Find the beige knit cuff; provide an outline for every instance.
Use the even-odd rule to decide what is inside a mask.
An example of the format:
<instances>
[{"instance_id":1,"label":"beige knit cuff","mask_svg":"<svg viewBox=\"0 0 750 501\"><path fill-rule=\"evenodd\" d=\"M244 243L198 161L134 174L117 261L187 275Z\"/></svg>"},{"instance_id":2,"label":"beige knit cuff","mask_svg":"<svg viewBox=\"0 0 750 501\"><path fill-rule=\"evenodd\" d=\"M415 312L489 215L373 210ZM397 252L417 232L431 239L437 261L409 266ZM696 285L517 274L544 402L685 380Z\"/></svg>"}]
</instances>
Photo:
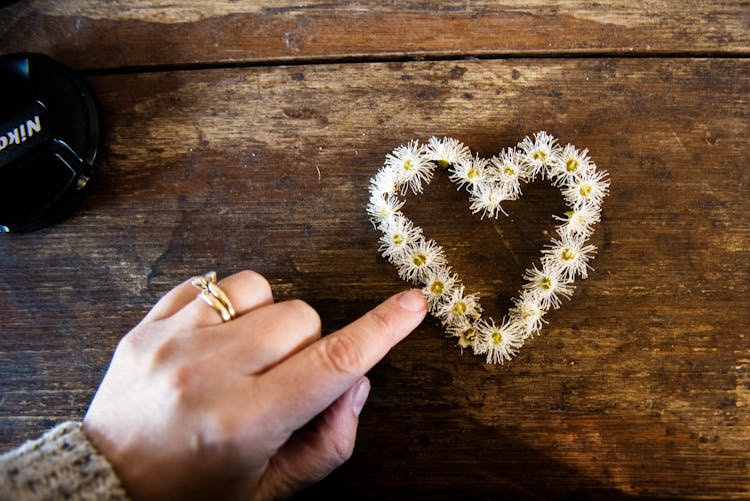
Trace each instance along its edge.
<instances>
[{"instance_id":1,"label":"beige knit cuff","mask_svg":"<svg viewBox=\"0 0 750 501\"><path fill-rule=\"evenodd\" d=\"M97 452L80 428L80 423L72 422L65 422L44 434L41 438L27 442L20 447L0 456L0 500L44 500L61 499L84 500L127 500L128 498L120 482L106 458Z\"/></svg>"}]
</instances>

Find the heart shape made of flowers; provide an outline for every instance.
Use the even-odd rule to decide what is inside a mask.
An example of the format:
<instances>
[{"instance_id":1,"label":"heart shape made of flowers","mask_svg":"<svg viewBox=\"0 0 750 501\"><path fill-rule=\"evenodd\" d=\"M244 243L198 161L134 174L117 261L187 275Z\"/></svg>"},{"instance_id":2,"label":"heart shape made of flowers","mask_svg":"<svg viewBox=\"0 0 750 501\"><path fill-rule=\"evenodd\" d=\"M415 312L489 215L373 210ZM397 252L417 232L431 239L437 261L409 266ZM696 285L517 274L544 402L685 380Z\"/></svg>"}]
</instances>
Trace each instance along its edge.
<instances>
[{"instance_id":1,"label":"heart shape made of flowers","mask_svg":"<svg viewBox=\"0 0 750 501\"><path fill-rule=\"evenodd\" d=\"M384 165L370 181L370 197L367 211L374 226L382 231L379 250L385 258L395 265L401 278L423 288L432 315L439 319L449 335L457 338L460 348L471 348L475 354L485 356L487 363L502 363L515 355L527 339L540 331L549 308L559 308L562 298L570 299L575 279L587 277L596 248L588 242L596 223L600 221L602 200L608 194L609 182L607 171L598 170L585 149L580 151L570 144L563 147L548 133L541 131L524 139L514 148L508 148L488 159L473 155L467 147L454 138L432 138L424 145L415 140L396 148L386 156ZM560 223L557 227L557 237L543 250L540 263L527 269L523 277L526 281L502 322L483 317L477 294L467 294L461 280L448 265L442 248L435 241L424 237L421 228L413 224L401 211L407 190L419 195L430 181L436 168L448 169L450 181L468 190L471 212L496 219L503 212L501 202L520 198L522 182L530 182L540 177L559 187L570 210L563 216L554 216Z\"/></svg>"}]
</instances>

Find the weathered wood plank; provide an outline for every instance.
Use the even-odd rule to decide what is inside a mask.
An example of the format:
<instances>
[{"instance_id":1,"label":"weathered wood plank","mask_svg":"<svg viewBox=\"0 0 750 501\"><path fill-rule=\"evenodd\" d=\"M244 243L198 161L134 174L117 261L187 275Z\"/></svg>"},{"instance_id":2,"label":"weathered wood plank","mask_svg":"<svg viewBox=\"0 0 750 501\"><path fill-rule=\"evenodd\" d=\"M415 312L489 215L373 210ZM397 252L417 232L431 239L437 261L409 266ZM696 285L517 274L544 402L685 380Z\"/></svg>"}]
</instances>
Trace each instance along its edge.
<instances>
[{"instance_id":1,"label":"weathered wood plank","mask_svg":"<svg viewBox=\"0 0 750 501\"><path fill-rule=\"evenodd\" d=\"M0 38L3 52L34 51L46 53L79 69L228 62L245 63L310 59L432 57L562 53L566 54L595 53L650 54L715 52L727 54L750 53L750 10L744 1L714 3L694 1L677 4L653 1L635 2L622 0L600 3L579 0L562 3L538 0L529 2L465 1L382 2L378 0L324 3L316 1L288 2L186 1L182 2L126 0L117 2L28 0L0 10Z\"/></svg>"},{"instance_id":2,"label":"weathered wood plank","mask_svg":"<svg viewBox=\"0 0 750 501\"><path fill-rule=\"evenodd\" d=\"M303 297L320 311L326 332L341 326L405 285L376 252L378 236L366 219L367 183L391 148L414 137L451 134L483 154L491 154L541 128L589 150L599 166L610 171L613 186L594 240L600 248L591 277L581 283L573 299L550 316L550 325L510 365L490 367L446 341L434 320L428 320L372 372L373 392L362 418L359 446L350 465L308 494L329 499L470 496L486 498L609 496L612 489L625 493L683 497L750 496L750 343L748 339L750 263L749 178L748 61L744 59L520 59L509 61L322 65L100 76L90 78L108 119L105 159L93 192L73 218L47 231L0 238L0 318L5 319L0 344L0 442L5 448L46 427L52 417L80 417L119 337L165 290L194 273L215 268L222 276L249 266L270 277L277 299ZM410 198L405 211L442 244L470 289L481 291L485 308L501 316L554 224L549 215L562 209L558 193L541 183L528 187L525 199L509 205L510 219L483 223L468 212L466 199L439 175L423 198Z\"/></svg>"}]
</instances>

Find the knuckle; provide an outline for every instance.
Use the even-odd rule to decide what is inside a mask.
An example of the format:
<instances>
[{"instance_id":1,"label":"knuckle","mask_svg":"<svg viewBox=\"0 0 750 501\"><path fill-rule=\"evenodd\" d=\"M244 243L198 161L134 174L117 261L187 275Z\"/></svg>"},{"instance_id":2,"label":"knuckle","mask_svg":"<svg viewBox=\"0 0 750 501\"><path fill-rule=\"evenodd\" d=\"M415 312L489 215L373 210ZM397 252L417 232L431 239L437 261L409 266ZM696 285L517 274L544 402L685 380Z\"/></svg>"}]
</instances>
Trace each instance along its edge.
<instances>
[{"instance_id":1,"label":"knuckle","mask_svg":"<svg viewBox=\"0 0 750 501\"><path fill-rule=\"evenodd\" d=\"M354 450L354 441L343 435L338 435L331 440L330 443L331 460L334 464L332 466L336 467L341 465L351 458Z\"/></svg>"},{"instance_id":2,"label":"knuckle","mask_svg":"<svg viewBox=\"0 0 750 501\"><path fill-rule=\"evenodd\" d=\"M195 368L189 364L182 365L175 368L172 374L171 381L171 387L176 390L180 391L190 387L194 378Z\"/></svg>"},{"instance_id":3,"label":"knuckle","mask_svg":"<svg viewBox=\"0 0 750 501\"><path fill-rule=\"evenodd\" d=\"M363 356L361 351L354 340L350 337L344 336L329 336L322 341L318 350L319 354L324 366L333 372L348 375L360 374L363 360Z\"/></svg>"},{"instance_id":4,"label":"knuckle","mask_svg":"<svg viewBox=\"0 0 750 501\"><path fill-rule=\"evenodd\" d=\"M132 330L120 339L115 350L114 356L118 359L136 360L147 356L152 350L153 343L151 341L153 334L147 326L139 325Z\"/></svg>"},{"instance_id":5,"label":"knuckle","mask_svg":"<svg viewBox=\"0 0 750 501\"><path fill-rule=\"evenodd\" d=\"M263 291L268 297L272 296L271 286L267 279L260 274L254 271L250 270L243 270L237 274L242 282L251 284L253 288L256 288Z\"/></svg>"},{"instance_id":6,"label":"knuckle","mask_svg":"<svg viewBox=\"0 0 750 501\"><path fill-rule=\"evenodd\" d=\"M191 409L206 396L201 397L201 373L200 368L195 364L185 364L174 368L168 377L169 390L177 405L184 409Z\"/></svg>"},{"instance_id":7,"label":"knuckle","mask_svg":"<svg viewBox=\"0 0 750 501\"><path fill-rule=\"evenodd\" d=\"M380 308L375 308L364 315L367 320L365 323L365 329L369 331L367 334L390 337L395 336L397 326L393 318L387 314Z\"/></svg>"},{"instance_id":8,"label":"knuckle","mask_svg":"<svg viewBox=\"0 0 750 501\"><path fill-rule=\"evenodd\" d=\"M145 346L145 342L148 335L145 328L139 325L122 337L118 343L117 348L118 351L129 352L136 352L140 350Z\"/></svg>"},{"instance_id":9,"label":"knuckle","mask_svg":"<svg viewBox=\"0 0 750 501\"><path fill-rule=\"evenodd\" d=\"M285 307L290 309L292 314L296 320L304 324L313 326L319 329L321 325L321 320L319 315L315 309L307 303L298 299L294 299L283 303Z\"/></svg>"},{"instance_id":10,"label":"knuckle","mask_svg":"<svg viewBox=\"0 0 750 501\"><path fill-rule=\"evenodd\" d=\"M137 348L138 343L135 338L135 331L131 331L120 339L117 345L115 352L116 355L129 354L134 352Z\"/></svg>"},{"instance_id":11,"label":"knuckle","mask_svg":"<svg viewBox=\"0 0 750 501\"><path fill-rule=\"evenodd\" d=\"M177 358L178 353L180 350L180 342L175 338L167 338L157 344L153 349L151 357L151 361L154 366L158 366L163 365Z\"/></svg>"},{"instance_id":12,"label":"knuckle","mask_svg":"<svg viewBox=\"0 0 750 501\"><path fill-rule=\"evenodd\" d=\"M120 339L116 348L116 353L150 361L156 364L164 363L174 357L179 351L178 340L169 323L158 321L151 323L142 323L138 325Z\"/></svg>"}]
</instances>

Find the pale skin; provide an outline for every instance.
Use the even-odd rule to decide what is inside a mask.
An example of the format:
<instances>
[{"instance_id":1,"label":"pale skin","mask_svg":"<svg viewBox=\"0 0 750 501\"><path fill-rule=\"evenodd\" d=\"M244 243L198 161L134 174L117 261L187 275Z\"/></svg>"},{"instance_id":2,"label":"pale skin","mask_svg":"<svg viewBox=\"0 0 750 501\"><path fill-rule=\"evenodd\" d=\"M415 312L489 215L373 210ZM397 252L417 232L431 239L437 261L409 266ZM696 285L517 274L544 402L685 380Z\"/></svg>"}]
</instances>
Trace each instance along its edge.
<instances>
[{"instance_id":1,"label":"pale skin","mask_svg":"<svg viewBox=\"0 0 750 501\"><path fill-rule=\"evenodd\" d=\"M353 451L359 417L371 387L364 374L422 321L428 308L421 291L413 290L397 294L349 325L322 338L320 318L313 308L299 300L275 303L267 280L255 272L243 271L218 282L232 302L238 317L225 323L211 307L197 297L197 289L187 281L169 292L119 344L110 366L81 427L95 446L111 463L132 499L235 499L266 500L283 498L323 478L348 459Z\"/></svg>"}]
</instances>

